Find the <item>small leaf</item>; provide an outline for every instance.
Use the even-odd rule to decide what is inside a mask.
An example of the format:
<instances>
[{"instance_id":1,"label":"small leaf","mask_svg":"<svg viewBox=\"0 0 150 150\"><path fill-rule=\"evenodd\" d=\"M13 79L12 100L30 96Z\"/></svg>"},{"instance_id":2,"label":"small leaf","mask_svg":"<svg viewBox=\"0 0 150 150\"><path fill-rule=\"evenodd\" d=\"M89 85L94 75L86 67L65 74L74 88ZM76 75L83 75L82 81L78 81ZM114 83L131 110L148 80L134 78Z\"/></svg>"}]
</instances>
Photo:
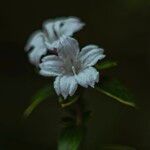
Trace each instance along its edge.
<instances>
[{"instance_id":1,"label":"small leaf","mask_svg":"<svg viewBox=\"0 0 150 150\"><path fill-rule=\"evenodd\" d=\"M102 62L98 64L95 66L97 70L102 70L111 68L117 66L117 62L116 61L112 61L108 60L103 62Z\"/></svg>"},{"instance_id":2,"label":"small leaf","mask_svg":"<svg viewBox=\"0 0 150 150\"><path fill-rule=\"evenodd\" d=\"M32 102L29 107L25 110L24 115L25 118L27 118L39 104L44 100L50 96L51 96L55 93L54 92L51 86L47 86L43 88L38 91L35 95L34 97L33 95Z\"/></svg>"},{"instance_id":3,"label":"small leaf","mask_svg":"<svg viewBox=\"0 0 150 150\"><path fill-rule=\"evenodd\" d=\"M75 127L71 126L71 127L64 128L64 129L61 134L60 137L58 144L58 150L78 150L80 144L83 138L84 134L84 129L80 127Z\"/></svg>"},{"instance_id":4,"label":"small leaf","mask_svg":"<svg viewBox=\"0 0 150 150\"><path fill-rule=\"evenodd\" d=\"M106 82L106 80L98 86L96 87L96 91L97 90L106 95L126 105L133 106L131 107L136 107L134 101L133 95L117 80L107 80Z\"/></svg>"},{"instance_id":5,"label":"small leaf","mask_svg":"<svg viewBox=\"0 0 150 150\"><path fill-rule=\"evenodd\" d=\"M121 145L109 145L111 146L106 146L101 149L103 150L137 150L135 148L127 146Z\"/></svg>"}]
</instances>

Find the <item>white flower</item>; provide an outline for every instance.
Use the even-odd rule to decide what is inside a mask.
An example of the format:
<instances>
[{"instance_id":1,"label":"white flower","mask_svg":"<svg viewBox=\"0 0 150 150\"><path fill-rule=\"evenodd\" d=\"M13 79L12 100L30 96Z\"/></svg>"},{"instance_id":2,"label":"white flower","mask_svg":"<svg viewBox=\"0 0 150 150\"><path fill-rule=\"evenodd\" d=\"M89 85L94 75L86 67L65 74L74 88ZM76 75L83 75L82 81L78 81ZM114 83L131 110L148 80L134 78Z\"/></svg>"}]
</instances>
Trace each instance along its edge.
<instances>
[{"instance_id":1,"label":"white flower","mask_svg":"<svg viewBox=\"0 0 150 150\"><path fill-rule=\"evenodd\" d=\"M72 96L75 92L78 86L78 84L86 88L89 86L94 87L95 83L99 82L99 72L93 67L92 66L96 64L98 60L104 59L105 55L103 54L104 50L95 45L91 45L85 46L80 52L78 43L75 39L68 37L62 37L59 42L58 45L58 50L57 48L58 55L50 55L43 57L41 64L39 66L41 70L40 69L40 74L44 76L56 76L55 83L54 81L54 86L55 90L58 95L61 95L66 99L68 95Z\"/></svg>"},{"instance_id":2,"label":"white flower","mask_svg":"<svg viewBox=\"0 0 150 150\"><path fill-rule=\"evenodd\" d=\"M67 18L61 18L53 20L49 20L45 22L44 22L42 31L37 31L31 35L31 36L29 39L25 48L26 51L29 51L29 59L32 64L37 65L38 65L39 62L41 57L42 56L46 54L48 50L53 50L55 47L56 41L57 43L61 36L72 36L73 34L74 33L80 30L85 25L79 19L79 18L74 17L71 17Z\"/></svg>"}]
</instances>

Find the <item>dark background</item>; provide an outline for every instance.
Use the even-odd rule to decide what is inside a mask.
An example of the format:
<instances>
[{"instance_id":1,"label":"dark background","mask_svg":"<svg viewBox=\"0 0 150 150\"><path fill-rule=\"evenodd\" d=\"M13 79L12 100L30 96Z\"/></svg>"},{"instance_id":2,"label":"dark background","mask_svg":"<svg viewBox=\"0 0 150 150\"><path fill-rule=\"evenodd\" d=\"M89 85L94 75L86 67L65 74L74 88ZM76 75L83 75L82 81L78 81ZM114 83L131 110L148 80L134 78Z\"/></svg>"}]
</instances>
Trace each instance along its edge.
<instances>
[{"instance_id":1,"label":"dark background","mask_svg":"<svg viewBox=\"0 0 150 150\"><path fill-rule=\"evenodd\" d=\"M93 117L89 124L89 130L85 145L85 150L99 150L101 145L110 144L120 144L134 147L138 150L150 150L150 96L149 98L150 73L150 0L89 0L85 1L83 0L69 1L64 0L60 1L44 0L40 1L36 0L24 1L18 0L0 1L0 82L1 93L0 106L0 149L5 150L54 150L56 149L57 136L60 129L59 121L61 113L57 106L56 99L48 99L39 106L27 120L22 120L22 113L29 104L31 96L42 86L49 81L36 74L33 66L29 63L26 55L24 51L24 46L30 34L34 31L41 28L42 22L47 19L63 16L77 16L87 23L86 28L76 35L82 46L91 43L97 44L104 48L108 59L118 60L119 64L117 68L107 72L107 73L119 78L134 94L138 105L141 109L137 110L123 105L115 101L100 94L94 93L91 89L86 96L89 106L93 111Z\"/></svg>"}]
</instances>

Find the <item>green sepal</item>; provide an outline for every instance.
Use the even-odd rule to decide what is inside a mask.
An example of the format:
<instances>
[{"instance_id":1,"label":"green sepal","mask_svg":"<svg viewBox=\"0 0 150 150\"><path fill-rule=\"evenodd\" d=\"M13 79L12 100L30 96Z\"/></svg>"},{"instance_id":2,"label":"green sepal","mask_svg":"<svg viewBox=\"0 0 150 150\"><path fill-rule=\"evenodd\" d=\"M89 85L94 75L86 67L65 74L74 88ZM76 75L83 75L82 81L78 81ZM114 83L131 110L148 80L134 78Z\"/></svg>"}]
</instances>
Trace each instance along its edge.
<instances>
[{"instance_id":1,"label":"green sepal","mask_svg":"<svg viewBox=\"0 0 150 150\"><path fill-rule=\"evenodd\" d=\"M100 70L109 69L117 66L117 62L116 61L106 60L107 61L103 61L101 62L96 64L96 66L95 66L97 70Z\"/></svg>"}]
</instances>

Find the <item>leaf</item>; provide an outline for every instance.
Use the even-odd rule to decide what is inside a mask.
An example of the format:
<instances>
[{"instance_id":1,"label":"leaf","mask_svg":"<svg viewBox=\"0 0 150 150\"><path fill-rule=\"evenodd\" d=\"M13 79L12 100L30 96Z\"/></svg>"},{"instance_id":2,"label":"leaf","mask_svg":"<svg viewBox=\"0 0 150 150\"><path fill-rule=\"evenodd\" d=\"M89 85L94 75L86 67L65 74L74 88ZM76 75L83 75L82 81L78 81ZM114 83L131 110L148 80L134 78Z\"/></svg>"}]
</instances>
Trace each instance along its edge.
<instances>
[{"instance_id":1,"label":"leaf","mask_svg":"<svg viewBox=\"0 0 150 150\"><path fill-rule=\"evenodd\" d=\"M24 117L27 118L39 104L44 100L50 96L51 96L55 93L54 92L51 86L47 86L43 88L38 91L33 97L31 102L32 102L29 106L25 111L24 113Z\"/></svg>"},{"instance_id":2,"label":"leaf","mask_svg":"<svg viewBox=\"0 0 150 150\"><path fill-rule=\"evenodd\" d=\"M122 103L123 104L134 107L136 107L135 103L134 102L134 98L132 94L127 90L128 89L124 87L119 81L114 79L115 80L108 80L103 82L103 83L96 87L96 91L97 90L102 93Z\"/></svg>"},{"instance_id":3,"label":"leaf","mask_svg":"<svg viewBox=\"0 0 150 150\"><path fill-rule=\"evenodd\" d=\"M115 61L108 60L103 62L102 62L98 64L95 66L97 70L102 70L111 68L117 66L117 62Z\"/></svg>"},{"instance_id":4,"label":"leaf","mask_svg":"<svg viewBox=\"0 0 150 150\"><path fill-rule=\"evenodd\" d=\"M84 128L79 127L75 127L71 126L71 127L64 128L64 129L61 134L60 137L58 144L58 150L78 150L80 144L83 138L84 134Z\"/></svg>"},{"instance_id":5,"label":"leaf","mask_svg":"<svg viewBox=\"0 0 150 150\"><path fill-rule=\"evenodd\" d=\"M108 146L103 147L103 149L101 150L137 150L135 148L127 146L119 145L112 145Z\"/></svg>"}]
</instances>

